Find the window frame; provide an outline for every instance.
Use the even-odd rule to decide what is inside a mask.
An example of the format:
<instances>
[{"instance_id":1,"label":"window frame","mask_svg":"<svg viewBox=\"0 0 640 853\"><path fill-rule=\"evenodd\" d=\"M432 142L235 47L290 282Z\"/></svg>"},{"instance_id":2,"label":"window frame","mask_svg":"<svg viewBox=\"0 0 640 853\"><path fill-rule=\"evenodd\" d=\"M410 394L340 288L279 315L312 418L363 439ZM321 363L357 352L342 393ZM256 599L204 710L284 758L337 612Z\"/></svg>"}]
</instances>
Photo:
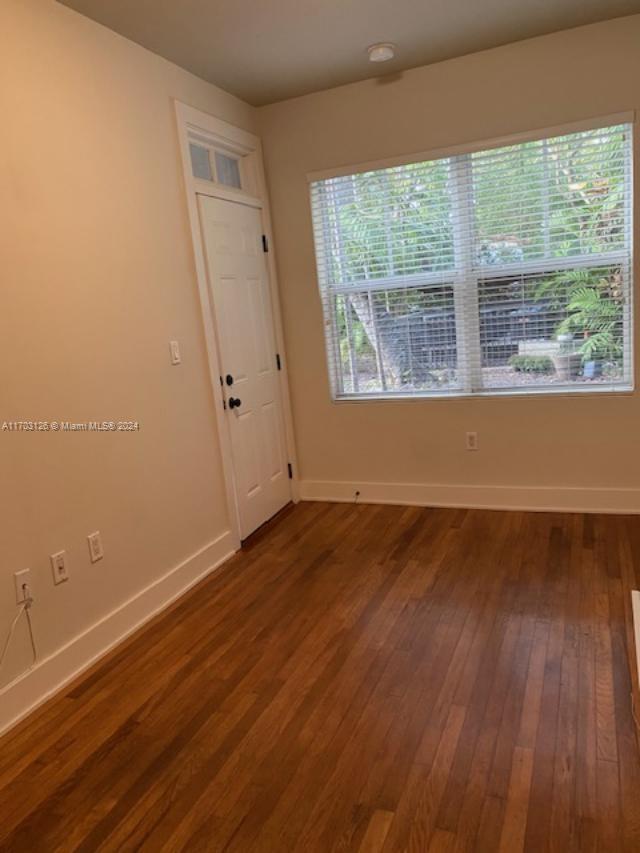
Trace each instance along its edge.
<instances>
[{"instance_id":1,"label":"window frame","mask_svg":"<svg viewBox=\"0 0 640 853\"><path fill-rule=\"evenodd\" d=\"M578 122L411 155L308 173L309 195L311 204L311 185L321 181L433 160L450 159L456 193L463 201L453 217L454 263L452 268L396 278L380 278L340 285L329 284L318 266L317 275L324 313L323 330L329 321L336 331L335 296L361 293L389 292L395 289L409 290L434 286L453 286L457 351L466 353L465 358L457 360L459 388L442 391L434 390L410 392L385 390L384 372L378 367L382 390L373 392L345 392L343 371L336 353L331 357L329 335L323 334L332 403L350 402L505 397L569 396L597 394L629 396L635 389L634 365L635 359L634 320L633 218L634 192L635 113L631 111ZM618 125L630 125L632 136L625 160L626 179L630 191L626 194L625 239L626 249L603 253L569 257L526 260L499 265L475 264L471 248L473 242L463 237L473 226L472 157L475 153L592 130L604 129ZM483 388L481 377L480 317L478 296L481 282L486 279L516 275L523 277L560 271L564 269L606 268L618 264L629 267L628 307L623 316L624 327L623 378L618 384L588 385L569 384L539 385L505 388ZM321 226L311 210L315 248L325 242ZM337 345L337 335L332 334L333 345Z\"/></svg>"},{"instance_id":2,"label":"window frame","mask_svg":"<svg viewBox=\"0 0 640 853\"><path fill-rule=\"evenodd\" d=\"M239 198L248 199L253 206L260 206L259 191L256 179L255 168L255 156L253 152L244 152L220 142L208 139L200 132L193 130L189 130L188 140L189 148L189 164L191 178L205 195L213 185L217 193L223 193L227 199L233 200ZM216 159L218 153L237 162L240 183L239 187L220 181ZM194 173L191 146L207 151L211 179L197 177Z\"/></svg>"}]
</instances>

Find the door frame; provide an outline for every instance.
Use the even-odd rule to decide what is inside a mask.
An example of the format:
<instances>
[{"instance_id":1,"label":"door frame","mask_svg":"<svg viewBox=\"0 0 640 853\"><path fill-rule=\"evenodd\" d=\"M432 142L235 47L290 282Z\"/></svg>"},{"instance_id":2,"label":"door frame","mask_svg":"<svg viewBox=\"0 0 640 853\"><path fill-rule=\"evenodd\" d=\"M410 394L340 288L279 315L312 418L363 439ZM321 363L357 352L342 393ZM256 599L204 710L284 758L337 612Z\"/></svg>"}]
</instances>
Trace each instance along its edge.
<instances>
[{"instance_id":1,"label":"door frame","mask_svg":"<svg viewBox=\"0 0 640 853\"><path fill-rule=\"evenodd\" d=\"M268 197L263 162L261 141L258 136L176 100L175 107L185 189L201 311L204 329L210 380L213 395L219 438L226 498L234 547L238 549L241 544L239 514L231 449L230 429L224 406L224 396L220 381L221 374L219 341L213 300L210 296L209 281L197 197L201 195L247 204L260 210L263 233L268 241L269 250L266 254L266 259L276 347L280 356L279 389L287 457L292 467L291 496L294 502L299 502L299 489L297 463L288 378L288 364L285 350ZM230 189L210 181L193 178L189 146L190 142L199 142L241 157L243 179L246 183L247 190Z\"/></svg>"}]
</instances>

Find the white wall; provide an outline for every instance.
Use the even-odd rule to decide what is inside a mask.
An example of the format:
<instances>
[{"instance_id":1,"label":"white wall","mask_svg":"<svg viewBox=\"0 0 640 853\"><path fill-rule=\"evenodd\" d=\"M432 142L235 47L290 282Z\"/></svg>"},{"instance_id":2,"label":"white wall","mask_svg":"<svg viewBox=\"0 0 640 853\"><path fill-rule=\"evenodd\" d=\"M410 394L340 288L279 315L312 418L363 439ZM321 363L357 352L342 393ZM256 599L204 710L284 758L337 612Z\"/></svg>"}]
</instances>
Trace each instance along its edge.
<instances>
[{"instance_id":1,"label":"white wall","mask_svg":"<svg viewBox=\"0 0 640 853\"><path fill-rule=\"evenodd\" d=\"M640 15L523 42L388 77L346 86L261 108L257 113L269 179L303 496L352 497L352 487L369 482L361 497L493 505L562 506L640 509L640 455L638 451L639 396L579 396L331 403L325 361L322 313L317 289L306 173L410 154L640 108ZM481 451L469 454L463 447L465 430L478 430Z\"/></svg>"},{"instance_id":2,"label":"white wall","mask_svg":"<svg viewBox=\"0 0 640 853\"><path fill-rule=\"evenodd\" d=\"M40 654L45 658L229 529L184 192L172 98L176 98L247 129L253 129L253 108L51 0L2 0L0 7L0 341L0 420L138 420L140 433L0 433L0 643L16 611L12 573L29 566L36 600L33 617ZM30 650L24 620L19 625L0 683L10 682L30 664ZM47 555L64 548L68 553L71 581L54 588ZM89 564L86 535L97 528L103 535L106 556L101 563ZM0 725L29 698L14 699L0 693ZM182 366L170 367L168 341L175 338L182 344ZM202 571L218 552L214 547L186 568ZM105 643L114 637L104 628Z\"/></svg>"}]
</instances>

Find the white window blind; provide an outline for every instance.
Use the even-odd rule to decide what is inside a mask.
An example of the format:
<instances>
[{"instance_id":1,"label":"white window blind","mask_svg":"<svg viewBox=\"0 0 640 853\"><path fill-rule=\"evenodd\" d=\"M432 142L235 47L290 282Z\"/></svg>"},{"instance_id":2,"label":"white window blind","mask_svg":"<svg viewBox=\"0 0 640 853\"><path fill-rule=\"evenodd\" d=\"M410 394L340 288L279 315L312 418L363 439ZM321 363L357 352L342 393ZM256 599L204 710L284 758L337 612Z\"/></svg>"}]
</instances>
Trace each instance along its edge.
<instances>
[{"instance_id":1,"label":"white window blind","mask_svg":"<svg viewBox=\"0 0 640 853\"><path fill-rule=\"evenodd\" d=\"M631 273L631 124L619 125L313 182L311 192L318 274L324 310L327 355L334 397L404 396L569 390L627 390L632 384Z\"/></svg>"}]
</instances>

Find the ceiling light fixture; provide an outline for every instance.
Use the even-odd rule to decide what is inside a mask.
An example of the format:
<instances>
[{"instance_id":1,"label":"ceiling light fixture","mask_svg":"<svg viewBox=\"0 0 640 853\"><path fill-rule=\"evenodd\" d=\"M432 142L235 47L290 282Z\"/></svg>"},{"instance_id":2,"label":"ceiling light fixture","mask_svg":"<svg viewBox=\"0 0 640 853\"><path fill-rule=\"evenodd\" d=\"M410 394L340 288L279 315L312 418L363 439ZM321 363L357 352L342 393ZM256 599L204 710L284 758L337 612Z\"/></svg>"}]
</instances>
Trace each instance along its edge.
<instances>
[{"instance_id":1,"label":"ceiling light fixture","mask_svg":"<svg viewBox=\"0 0 640 853\"><path fill-rule=\"evenodd\" d=\"M394 58L395 52L395 45L391 43L377 43L368 47L367 50L370 61L378 63L388 61Z\"/></svg>"}]
</instances>

